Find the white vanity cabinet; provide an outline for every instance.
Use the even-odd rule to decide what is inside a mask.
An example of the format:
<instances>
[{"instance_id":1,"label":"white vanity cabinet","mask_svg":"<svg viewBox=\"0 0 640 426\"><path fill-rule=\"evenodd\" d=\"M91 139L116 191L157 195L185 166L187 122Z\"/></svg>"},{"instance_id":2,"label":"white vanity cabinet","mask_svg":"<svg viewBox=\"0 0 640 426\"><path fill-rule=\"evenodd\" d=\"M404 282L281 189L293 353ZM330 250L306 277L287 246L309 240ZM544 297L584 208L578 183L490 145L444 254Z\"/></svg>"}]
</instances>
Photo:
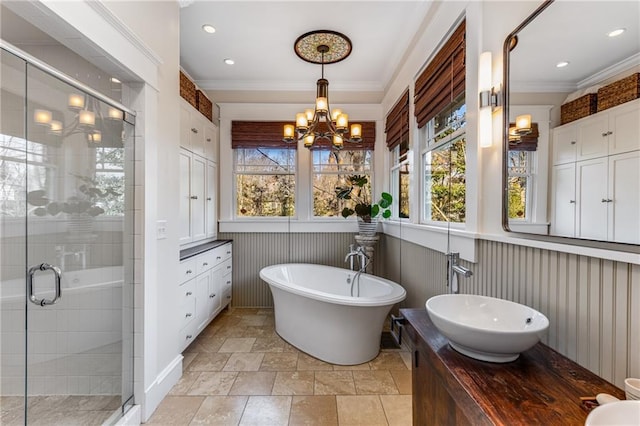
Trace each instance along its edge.
<instances>
[{"instance_id":1,"label":"white vanity cabinet","mask_svg":"<svg viewBox=\"0 0 640 426\"><path fill-rule=\"evenodd\" d=\"M180 198L179 202L180 218L179 228L180 232L179 241L181 245L190 244L206 239L214 239L217 235L217 169L218 131L217 127L187 102L181 99L181 118L179 174L180 178Z\"/></svg>"},{"instance_id":2,"label":"white vanity cabinet","mask_svg":"<svg viewBox=\"0 0 640 426\"><path fill-rule=\"evenodd\" d=\"M551 234L561 236L634 244L640 244L640 221L637 216L640 206L640 113L640 100L635 100L553 129L553 164L551 195Z\"/></svg>"},{"instance_id":3,"label":"white vanity cabinet","mask_svg":"<svg viewBox=\"0 0 640 426\"><path fill-rule=\"evenodd\" d=\"M183 351L195 338L231 301L232 277L232 242L228 242L188 258L180 262L180 271L181 281L179 287L180 302L179 319L181 328L179 333L178 350Z\"/></svg>"}]
</instances>

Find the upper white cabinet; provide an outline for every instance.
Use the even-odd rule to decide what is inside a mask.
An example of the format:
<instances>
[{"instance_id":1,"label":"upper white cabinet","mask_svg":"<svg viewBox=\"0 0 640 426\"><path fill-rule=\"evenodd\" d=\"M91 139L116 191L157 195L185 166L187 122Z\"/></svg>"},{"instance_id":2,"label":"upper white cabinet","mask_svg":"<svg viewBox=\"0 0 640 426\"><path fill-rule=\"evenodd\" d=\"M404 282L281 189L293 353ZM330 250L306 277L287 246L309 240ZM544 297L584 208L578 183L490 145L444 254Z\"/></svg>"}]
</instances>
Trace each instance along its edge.
<instances>
[{"instance_id":1,"label":"upper white cabinet","mask_svg":"<svg viewBox=\"0 0 640 426\"><path fill-rule=\"evenodd\" d=\"M637 215L640 210L640 100L635 100L553 129L553 173L551 191L551 235L563 236L640 245L640 220Z\"/></svg>"},{"instance_id":2,"label":"upper white cabinet","mask_svg":"<svg viewBox=\"0 0 640 426\"><path fill-rule=\"evenodd\" d=\"M185 100L180 99L180 146L180 200L179 204L180 214L180 244L188 244L217 236L217 172L218 128Z\"/></svg>"},{"instance_id":3,"label":"upper white cabinet","mask_svg":"<svg viewBox=\"0 0 640 426\"><path fill-rule=\"evenodd\" d=\"M638 99L609 109L553 129L553 164L564 164L569 162L587 160L605 156L628 152L640 149L640 99Z\"/></svg>"}]
</instances>

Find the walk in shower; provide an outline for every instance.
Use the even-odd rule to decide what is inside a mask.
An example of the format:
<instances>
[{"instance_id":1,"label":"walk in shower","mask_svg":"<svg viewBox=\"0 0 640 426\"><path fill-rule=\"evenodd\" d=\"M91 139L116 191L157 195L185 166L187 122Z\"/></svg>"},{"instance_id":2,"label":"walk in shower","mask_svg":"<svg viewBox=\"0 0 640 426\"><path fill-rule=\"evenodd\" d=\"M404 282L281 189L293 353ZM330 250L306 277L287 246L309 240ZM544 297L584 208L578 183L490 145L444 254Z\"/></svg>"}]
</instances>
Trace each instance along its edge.
<instances>
[{"instance_id":1,"label":"walk in shower","mask_svg":"<svg viewBox=\"0 0 640 426\"><path fill-rule=\"evenodd\" d=\"M3 424L90 424L115 423L133 402L133 285L134 135L133 114L121 105L70 79L3 41L0 47L0 310L0 402Z\"/></svg>"}]
</instances>

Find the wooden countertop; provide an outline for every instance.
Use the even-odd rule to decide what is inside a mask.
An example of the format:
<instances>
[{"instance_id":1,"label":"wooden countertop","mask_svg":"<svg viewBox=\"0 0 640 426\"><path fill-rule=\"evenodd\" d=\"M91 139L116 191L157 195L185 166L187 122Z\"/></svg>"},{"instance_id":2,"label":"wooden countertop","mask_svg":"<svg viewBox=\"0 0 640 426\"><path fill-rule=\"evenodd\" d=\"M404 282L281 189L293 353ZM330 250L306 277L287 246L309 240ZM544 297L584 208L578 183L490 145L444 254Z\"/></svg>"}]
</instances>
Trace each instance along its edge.
<instances>
[{"instance_id":1,"label":"wooden countertop","mask_svg":"<svg viewBox=\"0 0 640 426\"><path fill-rule=\"evenodd\" d=\"M580 397L594 396L600 393L607 393L625 399L624 391L541 343L521 354L517 360L502 364L479 361L458 353L448 345L448 341L431 322L426 309L400 309L401 314L413 328L406 331L422 353L437 372L442 377L448 392L465 415L472 424L541 425L584 425L588 412L582 405Z\"/></svg>"}]
</instances>

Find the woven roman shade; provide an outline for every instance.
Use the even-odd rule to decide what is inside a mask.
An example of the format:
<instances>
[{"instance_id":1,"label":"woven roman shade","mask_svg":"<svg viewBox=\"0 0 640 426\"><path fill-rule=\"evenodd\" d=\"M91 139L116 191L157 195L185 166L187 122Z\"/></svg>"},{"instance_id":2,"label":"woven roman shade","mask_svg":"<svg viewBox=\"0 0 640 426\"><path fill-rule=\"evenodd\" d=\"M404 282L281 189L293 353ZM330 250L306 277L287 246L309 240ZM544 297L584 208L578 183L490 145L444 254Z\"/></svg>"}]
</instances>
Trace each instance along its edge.
<instances>
[{"instance_id":1,"label":"woven roman shade","mask_svg":"<svg viewBox=\"0 0 640 426\"><path fill-rule=\"evenodd\" d=\"M245 148L257 148L264 147L297 149L297 143L287 143L283 141L283 129L285 124L292 124L288 122L264 121L232 121L232 149Z\"/></svg>"},{"instance_id":2,"label":"woven roman shade","mask_svg":"<svg viewBox=\"0 0 640 426\"><path fill-rule=\"evenodd\" d=\"M396 146L400 145L403 141L408 141L409 135L409 89L407 89L393 107L386 117L385 129L386 137L386 143L389 150L393 150Z\"/></svg>"},{"instance_id":3,"label":"woven roman shade","mask_svg":"<svg viewBox=\"0 0 640 426\"><path fill-rule=\"evenodd\" d=\"M445 44L436 54L416 81L414 95L415 114L419 128L423 127L428 121L440 112L459 95L465 91L465 20L457 28Z\"/></svg>"},{"instance_id":4,"label":"woven roman shade","mask_svg":"<svg viewBox=\"0 0 640 426\"><path fill-rule=\"evenodd\" d=\"M294 142L288 143L283 141L283 128L285 124L295 124L290 122L270 121L232 121L232 149L245 148L257 148L261 147L284 148L289 148L296 149L298 144ZM375 143L375 122L353 122L352 124L362 124L362 142L356 143L344 142L344 149L349 150L373 150ZM322 139L317 139L313 144L312 149L327 149L332 147L332 142ZM321 122L320 129L325 130L322 126L325 124Z\"/></svg>"}]
</instances>

